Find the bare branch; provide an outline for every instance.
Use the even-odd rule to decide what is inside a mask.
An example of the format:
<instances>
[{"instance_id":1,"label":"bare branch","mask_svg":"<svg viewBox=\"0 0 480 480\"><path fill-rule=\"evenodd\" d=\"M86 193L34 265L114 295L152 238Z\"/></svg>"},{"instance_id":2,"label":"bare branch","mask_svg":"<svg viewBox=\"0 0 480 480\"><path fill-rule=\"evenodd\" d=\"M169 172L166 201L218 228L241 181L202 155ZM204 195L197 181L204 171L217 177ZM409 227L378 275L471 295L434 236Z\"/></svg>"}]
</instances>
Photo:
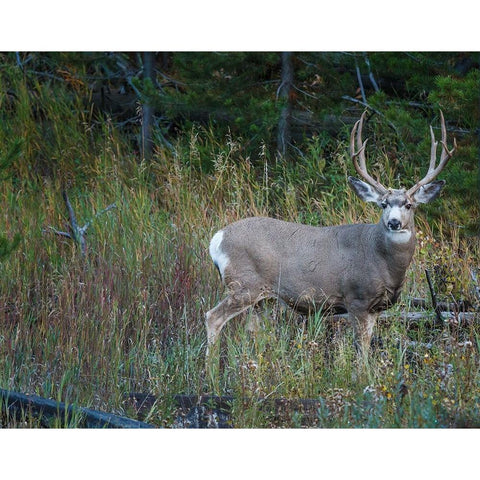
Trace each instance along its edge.
<instances>
[{"instance_id":1,"label":"bare branch","mask_svg":"<svg viewBox=\"0 0 480 480\"><path fill-rule=\"evenodd\" d=\"M368 69L370 82L371 82L373 87L376 92L379 92L380 90L376 81L373 75L373 73L371 69L370 61L368 57L367 52L363 52L363 55L365 63L366 64Z\"/></svg>"},{"instance_id":2,"label":"bare branch","mask_svg":"<svg viewBox=\"0 0 480 480\"><path fill-rule=\"evenodd\" d=\"M437 303L437 299L436 295L430 275L429 271L425 269L425 273L431 296L432 301L432 305L435 312L438 326L442 325L443 323L442 314L441 316L441 311Z\"/></svg>"},{"instance_id":3,"label":"bare branch","mask_svg":"<svg viewBox=\"0 0 480 480\"><path fill-rule=\"evenodd\" d=\"M366 102L360 100L347 95L343 95L342 98L351 102L359 104L367 108L376 114L384 118L386 117L383 113L376 109ZM401 142L401 136L397 128L391 121L387 120L387 124L390 126L400 139Z\"/></svg>"},{"instance_id":4,"label":"bare branch","mask_svg":"<svg viewBox=\"0 0 480 480\"><path fill-rule=\"evenodd\" d=\"M75 213L68 196L66 190L62 190L62 194L69 216L70 227L71 233L58 230L51 226L47 228L57 235L72 239L80 246L82 256L85 256L87 249L85 235L87 230L96 218L114 208L116 208L116 203L111 204L104 209L96 213L93 218L88 221L83 227L79 227Z\"/></svg>"},{"instance_id":5,"label":"bare branch","mask_svg":"<svg viewBox=\"0 0 480 480\"><path fill-rule=\"evenodd\" d=\"M72 207L67 194L66 190L63 190L62 193L63 198L66 205L69 216L70 221L70 225L72 232L73 239L77 242L78 242L78 233L79 229L75 213Z\"/></svg>"},{"instance_id":6,"label":"bare branch","mask_svg":"<svg viewBox=\"0 0 480 480\"><path fill-rule=\"evenodd\" d=\"M476 273L472 267L470 270L471 277L474 285L474 293L477 299L480 301L480 289L477 272Z\"/></svg>"},{"instance_id":7,"label":"bare branch","mask_svg":"<svg viewBox=\"0 0 480 480\"><path fill-rule=\"evenodd\" d=\"M363 102L366 102L366 97L364 88L363 83L361 78L361 74L360 69L358 65L357 59L355 56L355 67L360 90L361 92Z\"/></svg>"},{"instance_id":8,"label":"bare branch","mask_svg":"<svg viewBox=\"0 0 480 480\"><path fill-rule=\"evenodd\" d=\"M86 232L86 231L90 226L96 218L114 208L116 208L116 203L114 203L108 206L104 209L96 213L93 218L86 223L80 230L84 233Z\"/></svg>"},{"instance_id":9,"label":"bare branch","mask_svg":"<svg viewBox=\"0 0 480 480\"><path fill-rule=\"evenodd\" d=\"M71 239L72 239L72 235L70 233L62 231L60 231L51 226L49 226L48 229L52 231L54 234L65 237ZM45 233L47 229L45 229L44 228L43 233Z\"/></svg>"}]
</instances>

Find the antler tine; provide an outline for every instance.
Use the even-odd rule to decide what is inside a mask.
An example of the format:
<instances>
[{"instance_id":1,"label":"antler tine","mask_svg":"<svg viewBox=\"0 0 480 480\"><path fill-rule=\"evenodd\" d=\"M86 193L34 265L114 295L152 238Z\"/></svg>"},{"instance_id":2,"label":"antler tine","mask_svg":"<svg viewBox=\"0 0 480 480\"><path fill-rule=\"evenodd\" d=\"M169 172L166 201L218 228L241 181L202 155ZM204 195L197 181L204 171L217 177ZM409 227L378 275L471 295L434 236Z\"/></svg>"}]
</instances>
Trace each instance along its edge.
<instances>
[{"instance_id":1,"label":"antler tine","mask_svg":"<svg viewBox=\"0 0 480 480\"><path fill-rule=\"evenodd\" d=\"M454 136L453 142L453 146L452 150L448 151L447 140L447 135L444 118L442 110L441 112L440 110L441 122L442 138L441 142L442 146L442 152L441 156L440 163L444 163L444 167L447 162L453 155L457 147L456 140Z\"/></svg>"},{"instance_id":2,"label":"antler tine","mask_svg":"<svg viewBox=\"0 0 480 480\"><path fill-rule=\"evenodd\" d=\"M407 195L412 195L423 186L431 182L439 175L453 155L457 147L456 139L453 140L453 148L449 150L446 142L447 138L447 135L444 117L442 111L440 111L441 125L442 138L441 142L442 146L442 152L438 166L436 166L436 154L438 143L435 139L435 137L432 126L430 126L431 138L432 145L431 146L431 157L428 171L425 177L414 185L414 186L407 191Z\"/></svg>"},{"instance_id":3,"label":"antler tine","mask_svg":"<svg viewBox=\"0 0 480 480\"><path fill-rule=\"evenodd\" d=\"M350 153L355 168L357 172L362 178L379 192L383 194L387 193L388 190L379 182L369 175L367 169L366 164L365 149L368 139L366 139L362 144L362 135L363 123L366 113L365 109L360 119L355 124L352 130L350 140ZM355 150L355 136L356 140L357 150Z\"/></svg>"},{"instance_id":4,"label":"antler tine","mask_svg":"<svg viewBox=\"0 0 480 480\"><path fill-rule=\"evenodd\" d=\"M430 124L431 144L431 154L429 168L427 173L429 173L435 169L436 162L437 150L438 143L435 139L435 137L433 129L431 125Z\"/></svg>"}]
</instances>

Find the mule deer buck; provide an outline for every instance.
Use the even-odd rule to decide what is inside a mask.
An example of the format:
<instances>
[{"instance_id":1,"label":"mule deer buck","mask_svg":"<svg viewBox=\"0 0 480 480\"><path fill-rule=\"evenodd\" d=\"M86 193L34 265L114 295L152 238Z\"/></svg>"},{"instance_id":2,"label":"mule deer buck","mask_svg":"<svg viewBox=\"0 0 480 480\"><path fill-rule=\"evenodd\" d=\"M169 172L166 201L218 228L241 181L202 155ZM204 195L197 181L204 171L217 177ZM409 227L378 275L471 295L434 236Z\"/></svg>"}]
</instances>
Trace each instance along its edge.
<instances>
[{"instance_id":1,"label":"mule deer buck","mask_svg":"<svg viewBox=\"0 0 480 480\"><path fill-rule=\"evenodd\" d=\"M366 111L351 129L350 154L356 171L363 180L348 176L349 185L363 201L376 203L383 211L378 224L355 224L336 226L316 227L264 217L251 217L232 223L216 233L211 240L209 252L228 290L227 297L206 314L207 356L226 322L265 298L279 298L298 311L307 313L316 308L327 308L339 312L348 312L354 331L356 346L360 354L368 352L375 322L379 313L394 304L397 300L415 249L414 213L418 204L430 202L436 198L445 184L445 180L433 181L444 168L456 149L456 141L450 151L447 146L445 121L441 112L441 158L436 166L437 143L431 126L431 152L429 168L425 177L408 190L386 188L367 172L365 150L367 139L362 144L362 132Z\"/></svg>"}]
</instances>

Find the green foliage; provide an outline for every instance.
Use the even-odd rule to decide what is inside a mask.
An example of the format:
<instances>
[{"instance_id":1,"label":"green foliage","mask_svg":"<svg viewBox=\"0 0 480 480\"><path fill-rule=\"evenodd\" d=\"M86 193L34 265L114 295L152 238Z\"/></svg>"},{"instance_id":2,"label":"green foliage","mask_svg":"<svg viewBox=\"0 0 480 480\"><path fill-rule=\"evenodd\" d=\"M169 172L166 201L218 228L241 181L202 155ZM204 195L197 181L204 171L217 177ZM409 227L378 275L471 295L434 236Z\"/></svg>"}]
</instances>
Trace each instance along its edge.
<instances>
[{"instance_id":1,"label":"green foliage","mask_svg":"<svg viewBox=\"0 0 480 480\"><path fill-rule=\"evenodd\" d=\"M8 172L13 164L20 156L22 151L23 141L20 139L15 139L11 144L6 153L0 156L0 181L6 181L12 174ZM0 260L5 258L17 247L22 237L17 233L14 237L12 241L10 241L5 237L0 235Z\"/></svg>"},{"instance_id":2,"label":"green foliage","mask_svg":"<svg viewBox=\"0 0 480 480\"><path fill-rule=\"evenodd\" d=\"M435 77L435 87L431 92L429 96L429 100L444 110L444 115L448 118L453 118L457 119L458 125L463 128L474 129L478 126L478 120L480 117L480 94L479 90L480 84L480 70L476 69L468 73L465 77L439 76Z\"/></svg>"},{"instance_id":3,"label":"green foliage","mask_svg":"<svg viewBox=\"0 0 480 480\"><path fill-rule=\"evenodd\" d=\"M1 260L8 256L18 245L20 243L21 237L18 233L11 242L6 238L0 236L0 260Z\"/></svg>"},{"instance_id":4,"label":"green foliage","mask_svg":"<svg viewBox=\"0 0 480 480\"><path fill-rule=\"evenodd\" d=\"M8 172L8 171L13 164L20 156L22 152L23 144L24 143L23 139L15 139L11 144L7 152L0 156L0 181L8 179L12 174Z\"/></svg>"}]
</instances>

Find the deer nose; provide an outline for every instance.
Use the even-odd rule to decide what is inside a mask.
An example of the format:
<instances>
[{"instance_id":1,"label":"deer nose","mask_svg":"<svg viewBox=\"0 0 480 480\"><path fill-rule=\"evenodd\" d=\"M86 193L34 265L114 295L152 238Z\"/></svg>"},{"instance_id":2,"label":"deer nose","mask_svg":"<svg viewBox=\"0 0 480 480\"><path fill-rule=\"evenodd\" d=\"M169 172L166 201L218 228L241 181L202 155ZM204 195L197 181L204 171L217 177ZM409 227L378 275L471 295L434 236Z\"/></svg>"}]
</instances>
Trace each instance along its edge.
<instances>
[{"instance_id":1,"label":"deer nose","mask_svg":"<svg viewBox=\"0 0 480 480\"><path fill-rule=\"evenodd\" d=\"M400 230L401 228L401 223L399 220L395 219L392 219L388 221L388 228L393 231Z\"/></svg>"}]
</instances>

